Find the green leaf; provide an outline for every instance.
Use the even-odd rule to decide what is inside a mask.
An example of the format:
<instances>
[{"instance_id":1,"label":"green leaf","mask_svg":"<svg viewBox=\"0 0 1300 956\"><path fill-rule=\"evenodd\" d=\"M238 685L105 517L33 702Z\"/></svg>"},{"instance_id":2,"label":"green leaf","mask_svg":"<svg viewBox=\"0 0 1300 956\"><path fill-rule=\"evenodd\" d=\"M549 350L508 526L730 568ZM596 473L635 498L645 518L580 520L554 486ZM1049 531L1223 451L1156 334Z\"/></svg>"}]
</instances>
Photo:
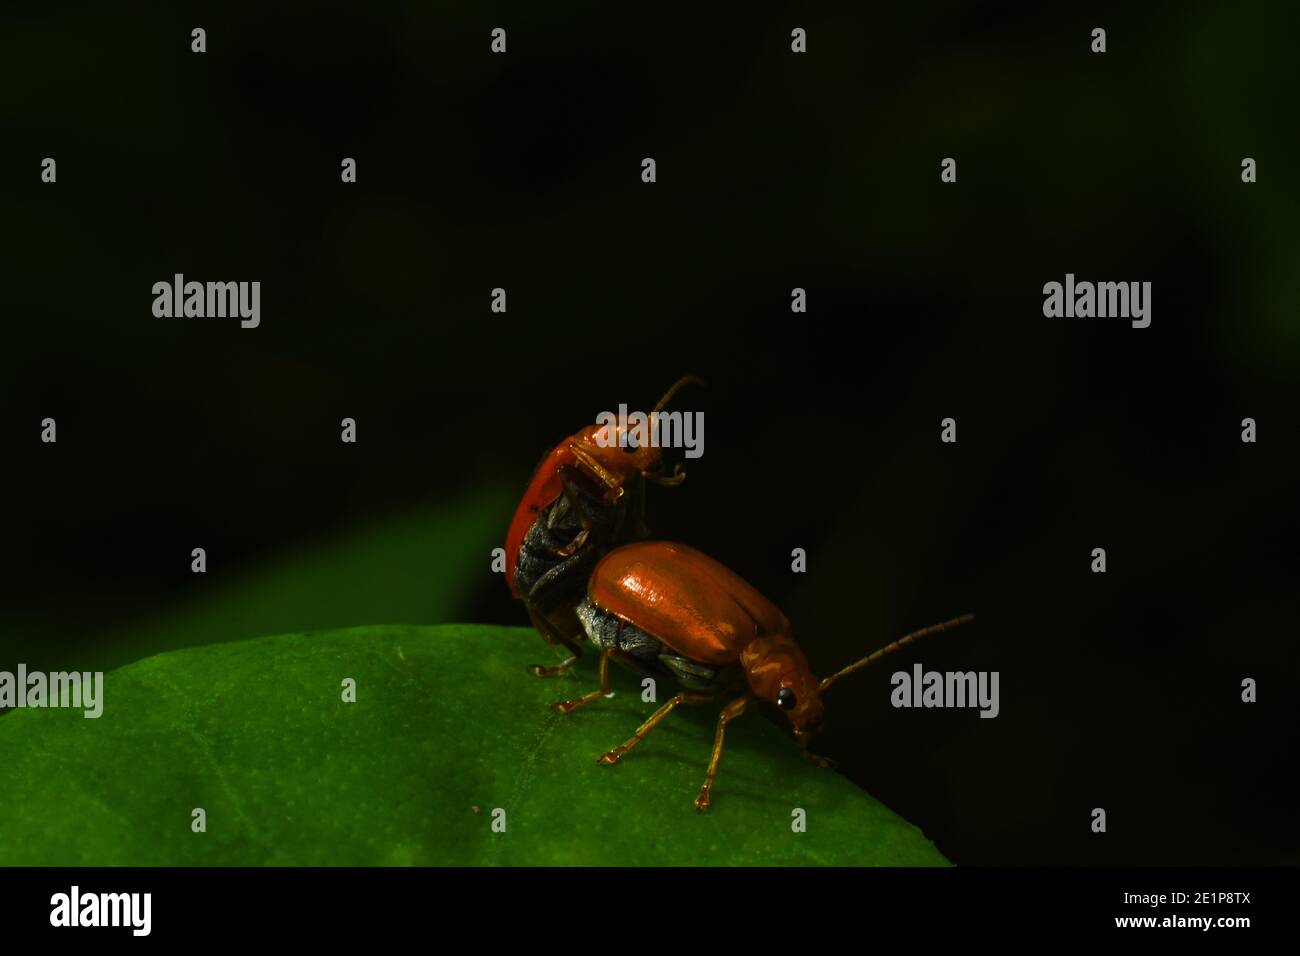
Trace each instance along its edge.
<instances>
[{"instance_id":1,"label":"green leaf","mask_svg":"<svg viewBox=\"0 0 1300 956\"><path fill-rule=\"evenodd\" d=\"M614 674L614 695L562 716L547 704L595 688L594 655L586 655L575 672L556 678L534 678L524 665L555 656L531 629L451 625L435 627L373 626L232 642L157 655L105 675L102 717L88 720L80 710L23 708L0 718L0 764L7 772L0 793L0 863L45 865L592 864L620 865L799 864L933 865L947 862L919 831L838 774L805 762L787 732L750 713L731 725L711 809L699 814L692 805L707 763L718 705L680 706L642 744L613 767L598 766L596 757L625 740L656 705L642 701L639 677L621 669ZM191 832L193 809L206 810L206 832ZM806 832L792 832L795 808L806 811ZM356 681L356 701L343 701L343 679ZM493 832L497 809L505 810L505 832ZM675 690L659 686L660 703Z\"/></svg>"}]
</instances>

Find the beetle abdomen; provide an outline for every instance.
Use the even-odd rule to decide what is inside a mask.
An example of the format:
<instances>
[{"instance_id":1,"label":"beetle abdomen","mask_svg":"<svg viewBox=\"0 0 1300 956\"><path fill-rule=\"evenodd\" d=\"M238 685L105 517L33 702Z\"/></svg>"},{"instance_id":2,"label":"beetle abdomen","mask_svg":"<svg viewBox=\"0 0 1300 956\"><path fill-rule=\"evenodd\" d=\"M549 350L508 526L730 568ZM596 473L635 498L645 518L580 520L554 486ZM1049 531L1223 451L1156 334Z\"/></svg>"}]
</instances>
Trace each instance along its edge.
<instances>
[{"instance_id":1,"label":"beetle abdomen","mask_svg":"<svg viewBox=\"0 0 1300 956\"><path fill-rule=\"evenodd\" d=\"M587 636L596 647L614 651L628 659L628 663L635 663L645 668L654 670L663 645L645 632L598 608L588 599L584 599L574 608Z\"/></svg>"},{"instance_id":2,"label":"beetle abdomen","mask_svg":"<svg viewBox=\"0 0 1300 956\"><path fill-rule=\"evenodd\" d=\"M589 598L576 605L575 612L589 639L597 648L615 651L615 659L644 674L657 677L674 677L685 689L703 692L714 692L733 683L738 673L736 667L725 667L691 660L681 655L653 636L596 605Z\"/></svg>"},{"instance_id":3,"label":"beetle abdomen","mask_svg":"<svg viewBox=\"0 0 1300 956\"><path fill-rule=\"evenodd\" d=\"M526 533L517 557L514 586L519 594L527 596L535 585L544 575L563 563L564 559L557 555L556 551L569 543L581 529L580 523L572 517L565 498L561 497L545 509Z\"/></svg>"},{"instance_id":4,"label":"beetle abdomen","mask_svg":"<svg viewBox=\"0 0 1300 956\"><path fill-rule=\"evenodd\" d=\"M588 570L622 533L627 509L626 501L622 499L612 506L603 502L603 486L581 472L570 471L572 487L579 499L576 507L567 494L562 494L543 508L525 534L517 555L513 589L518 595L549 605L574 603L585 590ZM576 554L564 557L557 552L571 543L583 529L584 516L589 530L589 545Z\"/></svg>"}]
</instances>

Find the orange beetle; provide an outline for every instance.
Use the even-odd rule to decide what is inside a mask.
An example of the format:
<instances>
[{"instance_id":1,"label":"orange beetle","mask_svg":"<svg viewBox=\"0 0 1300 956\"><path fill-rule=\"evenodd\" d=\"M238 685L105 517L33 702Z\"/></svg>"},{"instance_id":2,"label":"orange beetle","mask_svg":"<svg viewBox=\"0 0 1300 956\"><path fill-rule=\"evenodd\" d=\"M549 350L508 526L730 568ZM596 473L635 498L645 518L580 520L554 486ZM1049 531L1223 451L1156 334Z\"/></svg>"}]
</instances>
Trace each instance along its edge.
<instances>
[{"instance_id":1,"label":"orange beetle","mask_svg":"<svg viewBox=\"0 0 1300 956\"><path fill-rule=\"evenodd\" d=\"M729 691L740 693L722 709L705 781L694 803L699 811L708 806L723 747L725 727L755 699L769 701L785 711L805 752L810 735L820 729L823 712L821 694L834 682L922 636L974 620L969 614L911 633L819 682L790 633L789 620L769 601L730 569L695 549L676 543L650 540L614 548L598 562L590 578L588 596L574 610L589 640L601 649L599 671L600 689L552 706L565 714L610 693L608 662L612 659L650 676L672 676L686 688L664 704L636 730L631 739L598 758L602 765L612 765L639 743L679 704L708 702ZM824 765L828 762L809 754L810 758Z\"/></svg>"},{"instance_id":2,"label":"orange beetle","mask_svg":"<svg viewBox=\"0 0 1300 956\"><path fill-rule=\"evenodd\" d=\"M651 444L639 447L631 442L632 426L591 424L562 441L543 458L512 518L505 543L505 577L513 595L525 603L532 623L550 644L567 646L572 656L557 666L528 668L540 677L567 670L581 653L581 629L573 615L573 606L581 599L591 567L613 545L647 536L643 520L645 479L664 485L678 485L686 478L679 465L671 475L665 473L661 449ZM651 423L684 384L704 384L691 375L676 381L650 412Z\"/></svg>"}]
</instances>

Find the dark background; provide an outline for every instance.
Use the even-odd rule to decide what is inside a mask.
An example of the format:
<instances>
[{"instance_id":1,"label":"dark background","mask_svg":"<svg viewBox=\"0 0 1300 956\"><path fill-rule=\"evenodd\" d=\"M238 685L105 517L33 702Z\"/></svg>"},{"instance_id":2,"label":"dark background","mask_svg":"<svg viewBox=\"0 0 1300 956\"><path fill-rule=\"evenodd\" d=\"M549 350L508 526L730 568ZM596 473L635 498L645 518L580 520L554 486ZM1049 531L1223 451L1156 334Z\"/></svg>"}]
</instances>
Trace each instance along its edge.
<instances>
[{"instance_id":1,"label":"dark background","mask_svg":"<svg viewBox=\"0 0 1300 956\"><path fill-rule=\"evenodd\" d=\"M786 610L815 670L825 674L908 630L971 610L980 620L836 687L819 749L962 864L1273 864L1300 860L1291 766L1296 748L1296 370L1300 352L1296 16L1281 4L1088 5L1086 13L1021 4L615 6L595 3L111 7L4 15L1 64L4 335L0 356L4 545L0 552L0 667L109 667L164 649L273 632L364 623L527 622L488 562L540 452L605 409L646 408L683 372L708 379L678 406L706 412L705 452L682 489L651 489L651 527L721 558ZM1001 672L1001 715L891 709L889 673L912 665ZM1078 278L1153 282L1153 324L1043 318L1042 283ZM153 318L151 285L178 272L191 279L262 281L262 322ZM209 574L190 574L190 548L207 548ZM338 441L342 417L358 419L358 445ZM790 315L792 287L808 290L809 314ZM808 29L809 54L789 52L792 27ZM1092 27L1107 28L1109 53L1088 52ZM339 183L342 157L358 159L358 184ZM58 419L58 445L38 441L43 417ZM959 443L939 443L940 419L957 419ZM508 54L488 52L494 26L508 29ZM42 157L57 158L58 184L39 182ZM1239 702L1244 676L1259 680L1259 703ZM1242 157L1259 161L1259 183L1240 182ZM939 183L944 156L958 159L958 183ZM494 286L507 288L508 314L488 310ZM1259 421L1258 444L1239 441L1244 416ZM808 574L789 571L794 546L808 549ZM208 53L190 53L192 27L208 30ZM1109 833L1090 833L1095 806L1108 809ZM640 182L642 157L658 160L658 183ZM1097 546L1108 549L1108 574L1088 570Z\"/></svg>"}]
</instances>

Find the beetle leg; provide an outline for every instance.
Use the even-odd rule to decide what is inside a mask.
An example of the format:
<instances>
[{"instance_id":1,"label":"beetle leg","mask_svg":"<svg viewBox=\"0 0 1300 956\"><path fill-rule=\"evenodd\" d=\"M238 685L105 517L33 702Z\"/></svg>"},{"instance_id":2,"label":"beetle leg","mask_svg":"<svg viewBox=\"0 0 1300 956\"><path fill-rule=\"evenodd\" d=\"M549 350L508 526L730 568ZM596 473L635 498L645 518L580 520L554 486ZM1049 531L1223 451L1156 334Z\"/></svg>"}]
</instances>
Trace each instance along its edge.
<instances>
[{"instance_id":1,"label":"beetle leg","mask_svg":"<svg viewBox=\"0 0 1300 956\"><path fill-rule=\"evenodd\" d=\"M559 588L567 582L583 579L577 573L587 565L594 564L601 556L596 548L580 551L567 558L547 571L534 583L527 596L528 601L549 607L548 594L552 588Z\"/></svg>"},{"instance_id":2,"label":"beetle leg","mask_svg":"<svg viewBox=\"0 0 1300 956\"><path fill-rule=\"evenodd\" d=\"M622 497L624 490L620 479L606 469L585 450L574 444L570 444L569 449L578 461L607 487L606 500L612 503Z\"/></svg>"},{"instance_id":3,"label":"beetle leg","mask_svg":"<svg viewBox=\"0 0 1300 956\"><path fill-rule=\"evenodd\" d=\"M804 757L813 764L824 769L833 769L836 765L832 759L813 753L809 748L809 740L810 734L806 734L796 731L795 736Z\"/></svg>"},{"instance_id":4,"label":"beetle leg","mask_svg":"<svg viewBox=\"0 0 1300 956\"><path fill-rule=\"evenodd\" d=\"M748 703L748 697L739 697L728 704L722 710L717 726L712 754L705 781L695 801L695 806L698 811L704 811L710 804L710 792L716 776L723 748L725 727L728 723L743 713Z\"/></svg>"},{"instance_id":5,"label":"beetle leg","mask_svg":"<svg viewBox=\"0 0 1300 956\"><path fill-rule=\"evenodd\" d=\"M547 665L531 664L527 666L528 671L539 677L552 676L562 673L571 668L581 654L581 646L561 633L545 616L530 606L527 611L534 626L545 640L552 645L565 647L571 651L571 657L557 665Z\"/></svg>"},{"instance_id":6,"label":"beetle leg","mask_svg":"<svg viewBox=\"0 0 1300 956\"><path fill-rule=\"evenodd\" d=\"M601 521L603 517L603 509L600 502L592 502L597 489L591 487L592 478L575 466L561 465L556 470L566 497L585 528ZM599 479L602 485L606 484L603 479Z\"/></svg>"},{"instance_id":7,"label":"beetle leg","mask_svg":"<svg viewBox=\"0 0 1300 956\"><path fill-rule=\"evenodd\" d=\"M566 714L571 712L584 705L605 696L610 693L610 684L608 664L611 652L608 648L601 651L599 666L599 672L600 688L577 698L558 701L552 704L552 708Z\"/></svg>"},{"instance_id":8,"label":"beetle leg","mask_svg":"<svg viewBox=\"0 0 1300 956\"><path fill-rule=\"evenodd\" d=\"M570 543L556 550L555 552L557 556L564 558L570 557L587 543L590 532L590 528L584 527Z\"/></svg>"},{"instance_id":9,"label":"beetle leg","mask_svg":"<svg viewBox=\"0 0 1300 956\"><path fill-rule=\"evenodd\" d=\"M684 692L679 693L661 707L635 731L633 737L626 742L601 756L597 762L602 765L611 766L646 737L676 706L682 703L702 703L714 700L714 694Z\"/></svg>"},{"instance_id":10,"label":"beetle leg","mask_svg":"<svg viewBox=\"0 0 1300 956\"><path fill-rule=\"evenodd\" d=\"M673 473L669 475L658 474L651 472L644 472L644 477L648 480L656 484L663 486L676 486L682 484L686 478L686 473L679 463L674 469Z\"/></svg>"},{"instance_id":11,"label":"beetle leg","mask_svg":"<svg viewBox=\"0 0 1300 956\"><path fill-rule=\"evenodd\" d=\"M601 498L595 497L600 489L591 487L591 477L570 464L563 464L554 471L560 478L560 485L564 490L564 496L577 513L578 522L585 528L592 528L596 525L608 523Z\"/></svg>"},{"instance_id":12,"label":"beetle leg","mask_svg":"<svg viewBox=\"0 0 1300 956\"><path fill-rule=\"evenodd\" d=\"M572 655L557 665L551 665L531 664L527 666L527 670L535 676L542 677L546 677L555 676L567 672L577 660L577 655Z\"/></svg>"},{"instance_id":13,"label":"beetle leg","mask_svg":"<svg viewBox=\"0 0 1300 956\"><path fill-rule=\"evenodd\" d=\"M582 526L577 536L567 545L554 551L560 557L569 557L585 545L592 529L601 516L590 511L582 490L576 483L573 477L575 470L562 465L557 471L562 485L564 494Z\"/></svg>"}]
</instances>

